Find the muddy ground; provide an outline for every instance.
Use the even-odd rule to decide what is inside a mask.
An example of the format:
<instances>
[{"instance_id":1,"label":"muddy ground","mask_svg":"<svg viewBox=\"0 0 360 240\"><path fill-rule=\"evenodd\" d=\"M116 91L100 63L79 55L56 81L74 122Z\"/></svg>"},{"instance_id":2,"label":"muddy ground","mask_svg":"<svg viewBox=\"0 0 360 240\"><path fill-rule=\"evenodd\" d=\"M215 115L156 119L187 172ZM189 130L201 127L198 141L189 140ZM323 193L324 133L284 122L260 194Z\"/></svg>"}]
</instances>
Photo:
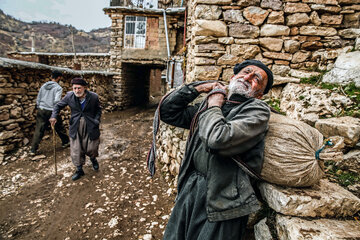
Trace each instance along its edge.
<instances>
[{"instance_id":1,"label":"muddy ground","mask_svg":"<svg viewBox=\"0 0 360 240\"><path fill-rule=\"evenodd\" d=\"M57 177L54 173L54 164L52 138L49 137L41 142L40 150L43 155L36 160L25 152L20 156L8 160L7 164L0 166L0 239L70 239L161 239L172 207L175 196L174 189L170 188L164 176L157 172L154 178L150 178L146 168L146 157L152 138L152 121L154 109L143 109L135 108L124 111L103 115L101 127L101 139L99 163L100 167L99 173L94 171L88 158L84 168L85 176L75 182L70 179L74 169L69 156L69 148L63 149L57 143Z\"/></svg>"},{"instance_id":2,"label":"muddy ground","mask_svg":"<svg viewBox=\"0 0 360 240\"><path fill-rule=\"evenodd\" d=\"M155 109L132 108L124 111L102 115L101 138L99 163L101 168L98 172L94 171L88 158L84 168L85 176L74 182L71 177L75 169L71 162L68 149L62 149L59 137L56 149L57 169L57 175L55 175L52 138L50 130L46 138L41 142L40 149L41 155L34 157L29 156L25 148L15 153L0 165L0 239L24 239L28 240L51 239L75 240L82 239L96 239L107 240L111 239L140 240L161 239L173 205L176 191L170 184L169 176L165 176L158 171L152 179L146 169L146 157L152 140L152 120ZM245 239L249 240L254 238L252 229L248 229ZM354 189L353 193L360 197L359 189Z\"/></svg>"}]
</instances>

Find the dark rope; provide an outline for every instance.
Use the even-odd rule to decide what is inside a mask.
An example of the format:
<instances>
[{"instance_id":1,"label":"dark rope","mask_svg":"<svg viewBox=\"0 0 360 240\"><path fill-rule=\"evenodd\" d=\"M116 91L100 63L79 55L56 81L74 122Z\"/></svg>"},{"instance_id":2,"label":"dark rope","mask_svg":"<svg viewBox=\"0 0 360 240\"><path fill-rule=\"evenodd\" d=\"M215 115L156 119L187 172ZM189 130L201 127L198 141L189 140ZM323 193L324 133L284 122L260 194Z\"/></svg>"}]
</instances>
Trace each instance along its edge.
<instances>
[{"instance_id":1,"label":"dark rope","mask_svg":"<svg viewBox=\"0 0 360 240\"><path fill-rule=\"evenodd\" d=\"M332 146L333 144L331 140L332 139L328 140L325 142L325 143L320 149L315 152L315 156L316 160L320 160L320 157L319 156L323 149L327 146Z\"/></svg>"},{"instance_id":2,"label":"dark rope","mask_svg":"<svg viewBox=\"0 0 360 240\"><path fill-rule=\"evenodd\" d=\"M152 177L155 173L156 169L155 163L156 155L156 136L159 129L160 121L160 107L163 102L172 92L170 92L163 96L159 103L154 115L153 126L153 137L151 146L146 159L147 163L147 167ZM197 86L201 84L212 82L216 82L214 81L200 81L192 84L192 86Z\"/></svg>"}]
</instances>

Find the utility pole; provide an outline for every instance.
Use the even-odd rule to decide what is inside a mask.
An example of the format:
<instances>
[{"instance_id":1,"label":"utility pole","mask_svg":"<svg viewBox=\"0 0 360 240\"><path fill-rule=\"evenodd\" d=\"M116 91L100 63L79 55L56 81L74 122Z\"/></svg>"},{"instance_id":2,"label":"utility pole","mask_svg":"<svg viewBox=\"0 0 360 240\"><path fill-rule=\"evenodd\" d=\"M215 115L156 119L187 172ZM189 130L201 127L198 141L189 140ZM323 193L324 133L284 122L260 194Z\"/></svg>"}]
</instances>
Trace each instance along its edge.
<instances>
[{"instance_id":1,"label":"utility pole","mask_svg":"<svg viewBox=\"0 0 360 240\"><path fill-rule=\"evenodd\" d=\"M74 63L77 63L76 52L74 42L74 36L73 31L70 26L71 35L72 45L72 46L74 54Z\"/></svg>"},{"instance_id":2,"label":"utility pole","mask_svg":"<svg viewBox=\"0 0 360 240\"><path fill-rule=\"evenodd\" d=\"M35 52L35 34L33 31L31 34L31 41L32 43L31 48L31 52Z\"/></svg>"},{"instance_id":3,"label":"utility pole","mask_svg":"<svg viewBox=\"0 0 360 240\"><path fill-rule=\"evenodd\" d=\"M81 68L81 65L78 63L76 53L74 41L74 34L72 28L71 30L71 25L69 28L71 33L71 37L73 50L74 53L73 66L74 64L73 69L78 70L82 69Z\"/></svg>"}]
</instances>

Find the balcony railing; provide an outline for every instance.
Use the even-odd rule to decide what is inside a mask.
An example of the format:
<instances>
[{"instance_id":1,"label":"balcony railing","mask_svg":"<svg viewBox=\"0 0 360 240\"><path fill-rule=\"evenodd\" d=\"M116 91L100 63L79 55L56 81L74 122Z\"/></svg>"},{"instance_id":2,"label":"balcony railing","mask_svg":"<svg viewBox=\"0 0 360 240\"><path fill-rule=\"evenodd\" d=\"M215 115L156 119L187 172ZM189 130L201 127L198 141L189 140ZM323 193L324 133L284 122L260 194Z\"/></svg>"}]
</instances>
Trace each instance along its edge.
<instances>
[{"instance_id":1,"label":"balcony railing","mask_svg":"<svg viewBox=\"0 0 360 240\"><path fill-rule=\"evenodd\" d=\"M181 3L184 4L185 0L174 0L162 2L158 2L158 0L111 0L109 5L113 7L117 6L126 7L138 8L151 9L156 9L161 8L163 9L176 7L180 7Z\"/></svg>"}]
</instances>

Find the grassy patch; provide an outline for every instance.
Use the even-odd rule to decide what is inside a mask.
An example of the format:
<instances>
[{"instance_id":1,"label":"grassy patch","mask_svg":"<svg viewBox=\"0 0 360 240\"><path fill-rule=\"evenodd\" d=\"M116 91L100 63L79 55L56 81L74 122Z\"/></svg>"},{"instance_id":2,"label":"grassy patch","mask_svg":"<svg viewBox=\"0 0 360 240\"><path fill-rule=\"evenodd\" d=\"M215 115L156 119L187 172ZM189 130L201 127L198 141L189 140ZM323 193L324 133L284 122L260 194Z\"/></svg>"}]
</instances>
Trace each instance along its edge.
<instances>
[{"instance_id":1,"label":"grassy patch","mask_svg":"<svg viewBox=\"0 0 360 240\"><path fill-rule=\"evenodd\" d=\"M360 182L360 178L357 174L349 172L343 172L341 173L336 174L337 177L340 185L345 186L353 185Z\"/></svg>"},{"instance_id":2,"label":"grassy patch","mask_svg":"<svg viewBox=\"0 0 360 240\"><path fill-rule=\"evenodd\" d=\"M356 88L355 83L352 83L346 86L342 86L337 84L327 83L320 82L322 81L323 75L327 72L325 71L317 71L321 73L317 76L313 76L309 78L301 78L301 79L300 83L309 84L316 86L322 89L326 89L337 92L342 95L346 96L352 100L354 104L351 106L339 112L335 117L348 116L359 118L360 118L360 88ZM303 100L300 95L298 99Z\"/></svg>"},{"instance_id":3,"label":"grassy patch","mask_svg":"<svg viewBox=\"0 0 360 240\"><path fill-rule=\"evenodd\" d=\"M280 100L278 99L266 99L265 102L272 108L279 113L283 115L287 115L281 111L280 106Z\"/></svg>"},{"instance_id":4,"label":"grassy patch","mask_svg":"<svg viewBox=\"0 0 360 240\"><path fill-rule=\"evenodd\" d=\"M360 88L357 88L355 85L355 83L352 83L348 85L343 89L346 94L347 95L354 101L356 101L360 106Z\"/></svg>"},{"instance_id":5,"label":"grassy patch","mask_svg":"<svg viewBox=\"0 0 360 240\"><path fill-rule=\"evenodd\" d=\"M326 172L331 178L337 182L342 186L346 187L350 185L359 184L360 182L360 175L355 173L340 169L336 167L334 162L330 161L327 161L325 164L326 168Z\"/></svg>"},{"instance_id":6,"label":"grassy patch","mask_svg":"<svg viewBox=\"0 0 360 240\"><path fill-rule=\"evenodd\" d=\"M321 80L322 76L323 75L319 75L317 76L313 76L309 78L302 78L300 79L300 83L309 84L315 85Z\"/></svg>"}]
</instances>

